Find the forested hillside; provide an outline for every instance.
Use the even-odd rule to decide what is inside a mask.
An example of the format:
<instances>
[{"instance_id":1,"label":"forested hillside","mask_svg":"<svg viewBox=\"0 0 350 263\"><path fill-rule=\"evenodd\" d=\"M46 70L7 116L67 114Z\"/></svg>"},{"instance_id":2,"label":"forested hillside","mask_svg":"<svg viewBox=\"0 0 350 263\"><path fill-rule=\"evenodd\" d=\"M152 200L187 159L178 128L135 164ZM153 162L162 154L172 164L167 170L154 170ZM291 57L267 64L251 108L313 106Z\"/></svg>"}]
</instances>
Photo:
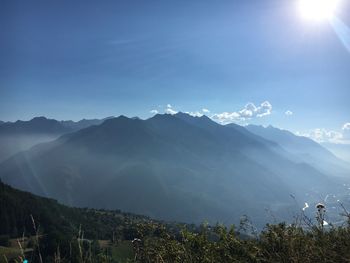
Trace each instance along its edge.
<instances>
[{"instance_id":1,"label":"forested hillside","mask_svg":"<svg viewBox=\"0 0 350 263\"><path fill-rule=\"evenodd\" d=\"M247 217L243 217L239 226L228 228L222 225L209 226L205 223L199 226L159 222L145 217L114 211L70 208L59 204L55 200L38 197L32 194L16 190L0 182L0 262L22 262L24 258L31 262L74 262L78 263L107 262L209 262L333 262L350 262L350 226L334 227L314 224L301 214L293 225L279 224L266 226L263 232L258 233ZM344 216L350 218L345 209Z\"/></svg>"}]
</instances>

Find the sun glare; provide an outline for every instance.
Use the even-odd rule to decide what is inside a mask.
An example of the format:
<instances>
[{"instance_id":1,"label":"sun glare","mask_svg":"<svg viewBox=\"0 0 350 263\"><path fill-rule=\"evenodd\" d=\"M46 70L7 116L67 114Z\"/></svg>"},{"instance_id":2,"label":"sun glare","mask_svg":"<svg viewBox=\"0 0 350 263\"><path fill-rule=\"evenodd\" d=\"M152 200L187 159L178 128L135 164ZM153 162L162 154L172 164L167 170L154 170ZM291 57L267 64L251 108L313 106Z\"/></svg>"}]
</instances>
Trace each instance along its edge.
<instances>
[{"instance_id":1,"label":"sun glare","mask_svg":"<svg viewBox=\"0 0 350 263\"><path fill-rule=\"evenodd\" d=\"M339 0L299 0L299 6L301 14L305 19L320 21L327 20L333 18L335 12L338 4Z\"/></svg>"}]
</instances>

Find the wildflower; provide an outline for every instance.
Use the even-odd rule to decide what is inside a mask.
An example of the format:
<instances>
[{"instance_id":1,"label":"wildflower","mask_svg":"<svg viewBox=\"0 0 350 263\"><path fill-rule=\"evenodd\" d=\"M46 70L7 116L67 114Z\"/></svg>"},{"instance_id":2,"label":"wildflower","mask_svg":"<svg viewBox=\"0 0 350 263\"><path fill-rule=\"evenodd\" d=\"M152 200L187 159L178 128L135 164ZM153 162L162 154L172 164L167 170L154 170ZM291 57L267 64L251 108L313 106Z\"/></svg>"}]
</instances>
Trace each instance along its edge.
<instances>
[{"instance_id":1,"label":"wildflower","mask_svg":"<svg viewBox=\"0 0 350 263\"><path fill-rule=\"evenodd\" d=\"M316 206L316 207L318 210L319 211L323 210L324 208L325 210L325 205L321 203L318 203Z\"/></svg>"},{"instance_id":2,"label":"wildflower","mask_svg":"<svg viewBox=\"0 0 350 263\"><path fill-rule=\"evenodd\" d=\"M301 209L304 211L308 208L309 208L308 202L307 204L305 201L305 206Z\"/></svg>"},{"instance_id":3,"label":"wildflower","mask_svg":"<svg viewBox=\"0 0 350 263\"><path fill-rule=\"evenodd\" d=\"M138 238L134 238L132 241L132 243L141 242L141 239Z\"/></svg>"}]
</instances>

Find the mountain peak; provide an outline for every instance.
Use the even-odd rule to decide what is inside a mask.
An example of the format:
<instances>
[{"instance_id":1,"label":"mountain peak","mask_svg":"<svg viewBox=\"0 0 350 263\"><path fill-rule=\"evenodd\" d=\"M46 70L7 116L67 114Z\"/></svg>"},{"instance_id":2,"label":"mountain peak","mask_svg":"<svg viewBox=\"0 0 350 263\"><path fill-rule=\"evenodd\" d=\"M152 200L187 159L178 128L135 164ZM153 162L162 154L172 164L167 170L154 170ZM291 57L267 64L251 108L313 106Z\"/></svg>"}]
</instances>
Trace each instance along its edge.
<instances>
[{"instance_id":1,"label":"mountain peak","mask_svg":"<svg viewBox=\"0 0 350 263\"><path fill-rule=\"evenodd\" d=\"M109 116L102 119L104 121L110 119L117 118L114 116Z\"/></svg>"},{"instance_id":2,"label":"mountain peak","mask_svg":"<svg viewBox=\"0 0 350 263\"><path fill-rule=\"evenodd\" d=\"M42 116L37 116L39 117L35 117L30 120L31 121L35 122L33 121L37 122L46 121L48 120L46 117Z\"/></svg>"},{"instance_id":3,"label":"mountain peak","mask_svg":"<svg viewBox=\"0 0 350 263\"><path fill-rule=\"evenodd\" d=\"M199 118L206 117L208 116L203 115L199 116L193 115L192 114L187 112L182 112L180 111L175 114L174 115L174 116L179 117L183 116L184 117Z\"/></svg>"},{"instance_id":4,"label":"mountain peak","mask_svg":"<svg viewBox=\"0 0 350 263\"><path fill-rule=\"evenodd\" d=\"M120 116L112 118L107 119L100 125L106 126L121 125L129 123L136 123L143 120L136 118L130 118L123 115L120 115Z\"/></svg>"},{"instance_id":5,"label":"mountain peak","mask_svg":"<svg viewBox=\"0 0 350 263\"><path fill-rule=\"evenodd\" d=\"M180 111L175 114L173 115L179 117L181 116L184 116L193 117L193 116L187 113L185 113Z\"/></svg>"},{"instance_id":6,"label":"mountain peak","mask_svg":"<svg viewBox=\"0 0 350 263\"><path fill-rule=\"evenodd\" d=\"M128 116L123 115L120 115L114 119L131 119L127 117Z\"/></svg>"},{"instance_id":7,"label":"mountain peak","mask_svg":"<svg viewBox=\"0 0 350 263\"><path fill-rule=\"evenodd\" d=\"M179 112L174 115L174 116L180 119L185 120L199 120L213 122L209 117L205 115L197 116L192 115L189 113Z\"/></svg>"},{"instance_id":8,"label":"mountain peak","mask_svg":"<svg viewBox=\"0 0 350 263\"><path fill-rule=\"evenodd\" d=\"M151 120L168 120L173 119L175 115L169 114L168 113L160 114L158 114L160 113L156 114L152 117L148 119Z\"/></svg>"},{"instance_id":9,"label":"mountain peak","mask_svg":"<svg viewBox=\"0 0 350 263\"><path fill-rule=\"evenodd\" d=\"M133 120L123 115L120 115L120 116L113 118L107 119L103 122L104 124L109 123L110 123L126 120Z\"/></svg>"}]
</instances>

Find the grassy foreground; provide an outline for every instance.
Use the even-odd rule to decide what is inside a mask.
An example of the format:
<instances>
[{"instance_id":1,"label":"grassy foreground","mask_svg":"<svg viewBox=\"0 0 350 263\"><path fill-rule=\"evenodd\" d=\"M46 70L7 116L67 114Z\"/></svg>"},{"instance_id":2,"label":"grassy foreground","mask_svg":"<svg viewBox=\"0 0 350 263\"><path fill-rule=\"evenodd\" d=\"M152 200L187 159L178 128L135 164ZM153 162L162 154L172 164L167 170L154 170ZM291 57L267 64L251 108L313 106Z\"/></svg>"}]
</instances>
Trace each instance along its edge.
<instances>
[{"instance_id":1,"label":"grassy foreground","mask_svg":"<svg viewBox=\"0 0 350 263\"><path fill-rule=\"evenodd\" d=\"M77 208L72 208L61 205L54 200L40 197L14 189L0 182L0 262L22 262L26 259L30 262L78 263L109 262L194 262L202 263L211 262L300 262L304 263L313 262L350 262L350 216L345 209L344 214L349 223L341 227L330 226L326 228L321 224L312 224L311 220L302 215L295 225L288 225L284 223L273 225L267 225L262 233L256 233L247 220L243 220L241 224L236 230L233 226L229 228L222 225L210 226L205 224L198 226L156 221L147 217L114 211Z\"/></svg>"}]
</instances>

